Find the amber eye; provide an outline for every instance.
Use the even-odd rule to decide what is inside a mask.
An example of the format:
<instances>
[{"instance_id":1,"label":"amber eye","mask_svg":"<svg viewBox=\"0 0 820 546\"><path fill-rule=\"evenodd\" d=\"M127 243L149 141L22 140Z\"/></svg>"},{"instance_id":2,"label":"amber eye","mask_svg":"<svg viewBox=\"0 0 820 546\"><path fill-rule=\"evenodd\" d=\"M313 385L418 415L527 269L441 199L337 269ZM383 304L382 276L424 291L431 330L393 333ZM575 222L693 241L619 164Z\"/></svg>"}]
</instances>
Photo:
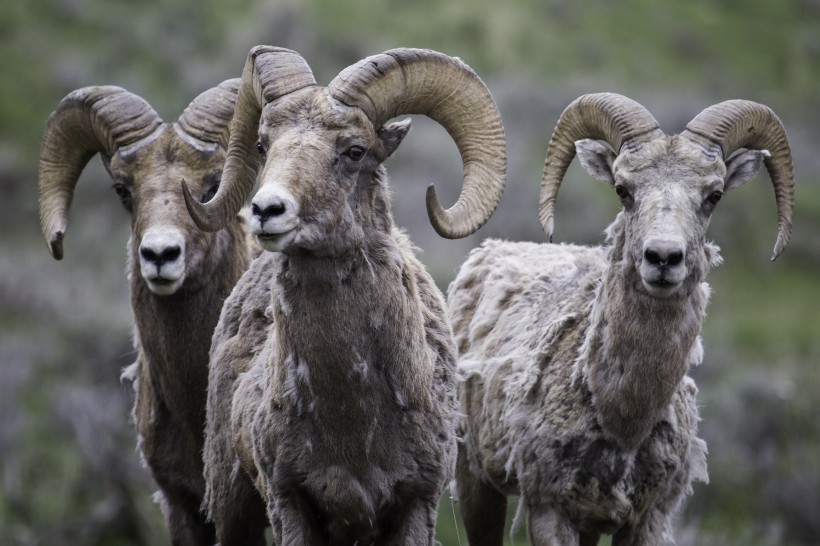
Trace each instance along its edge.
<instances>
[{"instance_id":1,"label":"amber eye","mask_svg":"<svg viewBox=\"0 0 820 546\"><path fill-rule=\"evenodd\" d=\"M614 189L618 197L622 200L627 199L630 195L628 190L622 185L616 185Z\"/></svg>"},{"instance_id":2,"label":"amber eye","mask_svg":"<svg viewBox=\"0 0 820 546\"><path fill-rule=\"evenodd\" d=\"M354 161L359 161L365 156L366 151L362 146L354 145L347 151L347 155Z\"/></svg>"},{"instance_id":3,"label":"amber eye","mask_svg":"<svg viewBox=\"0 0 820 546\"><path fill-rule=\"evenodd\" d=\"M131 192L124 184L120 183L114 183L113 187L117 195L120 199L123 205L129 212L132 211L132 205Z\"/></svg>"},{"instance_id":4,"label":"amber eye","mask_svg":"<svg viewBox=\"0 0 820 546\"><path fill-rule=\"evenodd\" d=\"M130 196L130 192L128 190L123 184L117 183L112 186L113 187L117 195L122 199L126 198Z\"/></svg>"},{"instance_id":5,"label":"amber eye","mask_svg":"<svg viewBox=\"0 0 820 546\"><path fill-rule=\"evenodd\" d=\"M713 205L715 205L721 200L723 193L724 192L718 191L714 191L707 197L707 201Z\"/></svg>"},{"instance_id":6,"label":"amber eye","mask_svg":"<svg viewBox=\"0 0 820 546\"><path fill-rule=\"evenodd\" d=\"M259 154L264 156L266 153L264 146L261 141L259 141L256 143L256 147Z\"/></svg>"}]
</instances>

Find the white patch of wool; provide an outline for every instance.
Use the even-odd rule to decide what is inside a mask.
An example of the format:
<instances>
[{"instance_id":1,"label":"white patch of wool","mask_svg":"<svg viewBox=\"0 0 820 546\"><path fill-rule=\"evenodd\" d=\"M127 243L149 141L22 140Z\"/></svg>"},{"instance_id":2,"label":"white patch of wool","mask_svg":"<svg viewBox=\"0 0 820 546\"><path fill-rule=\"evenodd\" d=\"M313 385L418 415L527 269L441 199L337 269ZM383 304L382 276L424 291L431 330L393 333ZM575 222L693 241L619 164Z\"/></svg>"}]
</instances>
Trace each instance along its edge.
<instances>
[{"instance_id":1,"label":"white patch of wool","mask_svg":"<svg viewBox=\"0 0 820 546\"><path fill-rule=\"evenodd\" d=\"M694 367L698 366L702 363L704 356L704 351L702 343L701 336L697 336L694 343L691 348L687 357L690 367Z\"/></svg>"},{"instance_id":2,"label":"white patch of wool","mask_svg":"<svg viewBox=\"0 0 820 546\"><path fill-rule=\"evenodd\" d=\"M292 309L286 299L284 287L283 287L278 275L273 275L271 290L277 299L278 304L282 314L285 315L289 315Z\"/></svg>"},{"instance_id":3,"label":"white patch of wool","mask_svg":"<svg viewBox=\"0 0 820 546\"><path fill-rule=\"evenodd\" d=\"M138 362L135 362L123 368L120 375L120 382L129 381L134 383L136 387L138 380L138 371L139 369Z\"/></svg>"}]
</instances>

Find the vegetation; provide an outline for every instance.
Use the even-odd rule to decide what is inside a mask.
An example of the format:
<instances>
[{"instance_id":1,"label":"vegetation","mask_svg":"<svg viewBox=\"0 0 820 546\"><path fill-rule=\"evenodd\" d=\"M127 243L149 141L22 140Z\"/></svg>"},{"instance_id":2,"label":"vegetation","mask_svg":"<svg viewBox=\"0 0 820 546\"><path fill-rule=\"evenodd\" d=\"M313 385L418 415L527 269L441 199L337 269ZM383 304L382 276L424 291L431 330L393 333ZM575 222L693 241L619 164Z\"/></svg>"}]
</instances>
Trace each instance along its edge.
<instances>
[{"instance_id":1,"label":"vegetation","mask_svg":"<svg viewBox=\"0 0 820 546\"><path fill-rule=\"evenodd\" d=\"M436 237L423 214L423 187L434 180L443 200L454 199L461 168L440 129L418 117L400 155L390 163L398 222L407 227L443 290L466 254L486 236L543 241L535 205L547 139L562 108L581 93L609 90L627 94L648 107L668 132L677 131L703 107L728 98L746 98L769 104L783 119L793 145L798 184L794 242L774 265L768 259L776 228L771 189L765 174L725 198L716 212L711 231L727 262L711 274L714 296L704 329L707 360L694 373L700 388L702 431L710 447L710 485L698 485L678 525L679 545L814 545L820 532L820 365L820 287L816 272L820 263L820 156L820 3L816 0L736 0L514 1L501 4L488 0L437 2L433 0L334 1L180 0L149 3L130 0L3 0L0 31L0 309L0 544L38 545L53 542L109 546L168 543L158 507L149 499L154 485L140 464L130 421L131 387L119 382L119 371L132 361L130 307L123 270L128 221L97 158L79 181L62 262L51 261L37 227L36 182L39 141L46 118L63 96L77 87L99 84L118 84L146 98L165 119L174 119L200 91L239 73L249 48L258 43L282 45L302 52L322 84L362 57L398 46L428 47L462 57L482 75L498 101L508 134L510 175L507 195L487 226L466 240L446 241ZM557 209L556 240L595 243L618 209L615 197L575 166L571 168ZM444 546L467 544L463 530L456 534L457 507L443 502L437 531ZM520 533L513 543L527 544Z\"/></svg>"}]
</instances>

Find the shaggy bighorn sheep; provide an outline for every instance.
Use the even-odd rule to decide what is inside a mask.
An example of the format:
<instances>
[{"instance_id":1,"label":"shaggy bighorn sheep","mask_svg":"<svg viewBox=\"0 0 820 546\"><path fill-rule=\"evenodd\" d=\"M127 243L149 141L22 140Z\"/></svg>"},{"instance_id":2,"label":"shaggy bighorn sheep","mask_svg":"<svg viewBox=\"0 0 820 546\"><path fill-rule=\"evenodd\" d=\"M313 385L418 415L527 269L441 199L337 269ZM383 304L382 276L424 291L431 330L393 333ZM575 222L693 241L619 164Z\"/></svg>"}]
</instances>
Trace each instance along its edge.
<instances>
[{"instance_id":1,"label":"shaggy bighorn sheep","mask_svg":"<svg viewBox=\"0 0 820 546\"><path fill-rule=\"evenodd\" d=\"M186 211L178 180L187 179L198 197L205 200L215 193L220 180L239 79L228 80L196 97L173 125L164 123L145 100L119 87L88 87L73 91L61 101L47 123L41 148L39 182L41 227L53 258L61 259L68 212L76 182L89 159L99 152L120 200L131 215L131 233L128 243L128 274L135 326L134 343L138 359L122 375L134 380L136 399L133 414L141 453L160 489L163 510L174 545L201 545L214 543L214 528L199 511L205 490L201 461L208 371L208 348L224 300L249 263L245 222L238 217L219 233L204 233L197 229Z\"/></svg>"},{"instance_id":2,"label":"shaggy bighorn sheep","mask_svg":"<svg viewBox=\"0 0 820 546\"><path fill-rule=\"evenodd\" d=\"M185 193L190 212L203 229L217 229L232 216L251 191L260 161L264 162L252 206L251 231L268 252L254 262L227 300L212 344L205 454L208 508L222 545L261 543L262 525L243 520L243 512L256 513L262 494L277 544L432 544L437 504L455 465L455 349L442 295L415 255L407 235L393 224L384 161L394 152L410 128L409 120L386 124L393 117L421 112L444 126L460 149L465 170L461 195L453 208L443 211L431 186L426 201L432 224L442 237L463 237L477 230L493 213L505 185L506 149L501 119L489 91L471 69L457 59L428 50L398 49L365 59L341 72L326 88L317 86L305 61L295 52L261 45L250 52L242 77L222 186L212 201L202 205Z\"/></svg>"},{"instance_id":3,"label":"shaggy bighorn sheep","mask_svg":"<svg viewBox=\"0 0 820 546\"><path fill-rule=\"evenodd\" d=\"M565 172L576 152L589 174L613 186L624 208L607 230L608 246L596 247L490 241L472 252L449 289L448 303L459 352L459 371L466 378L458 393L464 418L456 474L458 494L471 545L502 545L507 494L520 494L520 511L527 514L532 545L595 545L601 534L614 534L613 545L651 545L671 538L671 516L694 480L707 480L705 443L697 437L696 387L686 371L703 360L700 331L710 292L704 280L709 267L720 262L717 248L704 239L710 216L723 193L748 181L765 162L774 186L779 218L774 260L789 241L793 203L793 171L790 151L782 123L768 107L748 101L727 101L703 110L680 135L666 136L650 113L637 103L614 93L581 96L564 111L549 143L541 190L540 217L547 236L552 234L554 200Z\"/></svg>"}]
</instances>

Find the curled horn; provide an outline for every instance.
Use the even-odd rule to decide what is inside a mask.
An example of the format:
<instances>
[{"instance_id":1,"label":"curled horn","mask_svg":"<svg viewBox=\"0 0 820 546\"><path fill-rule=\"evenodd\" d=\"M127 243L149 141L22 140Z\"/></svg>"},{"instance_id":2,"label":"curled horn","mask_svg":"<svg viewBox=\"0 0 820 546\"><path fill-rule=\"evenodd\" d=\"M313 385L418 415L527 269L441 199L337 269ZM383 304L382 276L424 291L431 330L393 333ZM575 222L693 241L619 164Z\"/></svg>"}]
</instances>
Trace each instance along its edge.
<instances>
[{"instance_id":1,"label":"curled horn","mask_svg":"<svg viewBox=\"0 0 820 546\"><path fill-rule=\"evenodd\" d=\"M791 233L794 198L794 175L792 157L784 126L774 112L765 105L745 100L729 100L709 107L696 116L687 126L681 135L707 148L718 146L725 160L740 148L760 150L768 150L771 155L764 160L774 188L778 214L778 234L771 259L775 260L787 246Z\"/></svg>"},{"instance_id":2,"label":"curled horn","mask_svg":"<svg viewBox=\"0 0 820 546\"><path fill-rule=\"evenodd\" d=\"M145 100L119 87L104 86L81 88L68 94L58 105L47 121L41 146L39 164L39 213L42 232L52 256L58 260L63 258L63 239L67 225L67 217L77 181L84 167L94 154L101 153L110 157L120 148L134 144L155 135L162 124L162 120Z\"/></svg>"},{"instance_id":3,"label":"curled horn","mask_svg":"<svg viewBox=\"0 0 820 546\"><path fill-rule=\"evenodd\" d=\"M294 91L316 84L309 66L299 54L291 50L268 46L256 46L250 51L244 67L238 92L233 118L230 124L230 136L226 162L223 170L222 181L215 196L207 203L199 203L191 194L186 184L182 182L183 193L188 211L198 226L205 231L217 231L225 226L239 211L254 185L260 159L255 147L262 110L267 103Z\"/></svg>"},{"instance_id":4,"label":"curled horn","mask_svg":"<svg viewBox=\"0 0 820 546\"><path fill-rule=\"evenodd\" d=\"M539 218L546 234L551 242L554 226L554 212L555 200L565 173L576 153L575 141L586 138L606 141L617 154L624 147L631 151L638 149L642 144L663 135L655 118L640 104L624 96L612 93L599 93L581 96L570 104L560 116L549 143L542 177L539 204Z\"/></svg>"},{"instance_id":5,"label":"curled horn","mask_svg":"<svg viewBox=\"0 0 820 546\"><path fill-rule=\"evenodd\" d=\"M462 189L458 200L450 209L444 210L439 203L433 184L427 189L427 208L430 221L437 233L446 238L465 237L480 228L492 215L503 193L506 181L506 147L504 131L499 112L489 91L474 71L459 59L429 50L400 48L367 58L343 70L328 86L331 95L344 104L361 108L377 129L390 119L405 114L423 114L442 125L453 139L460 152L464 168Z\"/></svg>"},{"instance_id":6,"label":"curled horn","mask_svg":"<svg viewBox=\"0 0 820 546\"><path fill-rule=\"evenodd\" d=\"M233 116L240 79L234 78L223 82L197 96L182 113L177 121L177 127L185 134L199 141L207 143L213 143L224 149L228 146L230 122Z\"/></svg>"}]
</instances>

